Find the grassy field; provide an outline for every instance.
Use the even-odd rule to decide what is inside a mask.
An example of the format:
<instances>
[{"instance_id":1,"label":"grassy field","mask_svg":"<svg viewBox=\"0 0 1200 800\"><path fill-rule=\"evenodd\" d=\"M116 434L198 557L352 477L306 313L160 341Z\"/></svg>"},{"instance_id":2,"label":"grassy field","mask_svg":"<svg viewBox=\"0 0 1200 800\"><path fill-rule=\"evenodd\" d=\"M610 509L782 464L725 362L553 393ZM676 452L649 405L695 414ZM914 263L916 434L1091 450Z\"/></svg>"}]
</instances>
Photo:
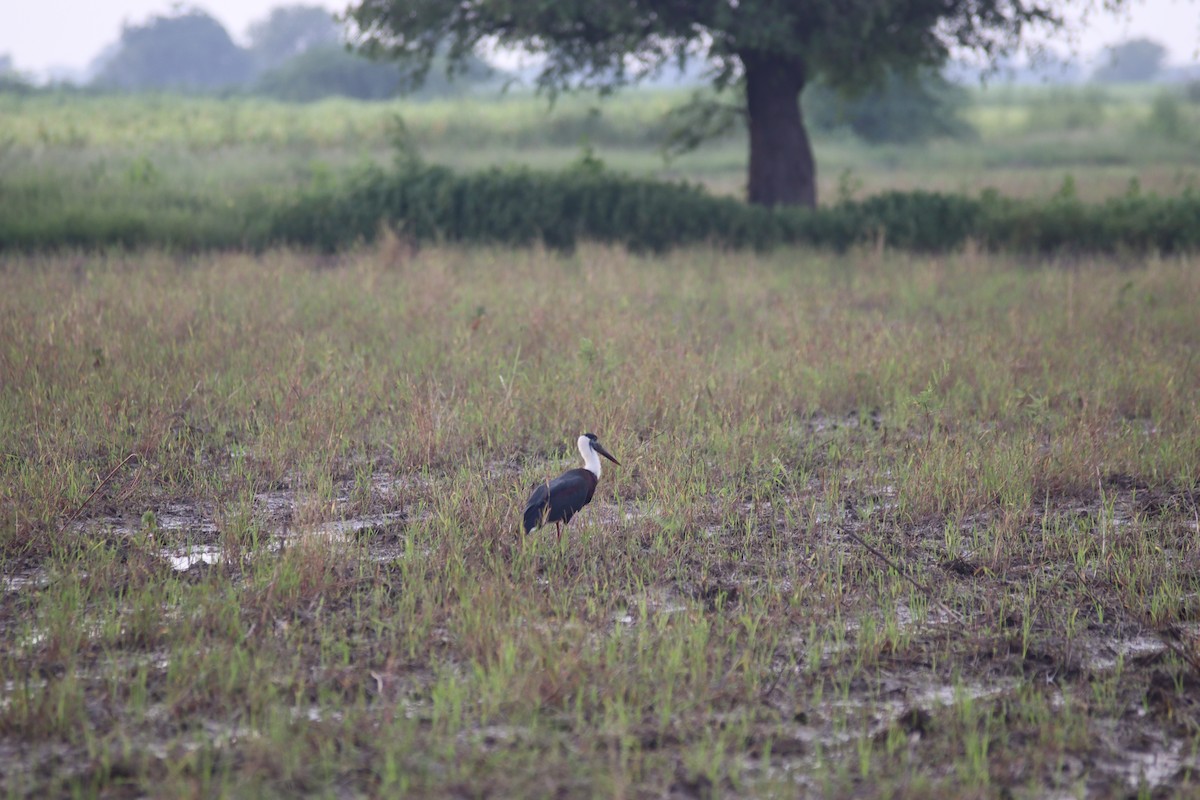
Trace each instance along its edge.
<instances>
[{"instance_id":1,"label":"grassy field","mask_svg":"<svg viewBox=\"0 0 1200 800\"><path fill-rule=\"evenodd\" d=\"M759 257L696 249L650 260L595 247L562 257L536 251L411 249L396 241L327 259L298 253L8 256L0 265L0 554L4 583L0 604L0 790L7 796L669 796L1041 797L1195 794L1200 763L1200 530L1200 320L1200 264L1194 259L1037 264L968 252L933 260L862 249L843 257L795 249ZM594 430L623 463L607 465L595 500L563 536L518 533L519 512L530 486L576 463L571 444L581 430Z\"/></svg>"},{"instance_id":2,"label":"grassy field","mask_svg":"<svg viewBox=\"0 0 1200 800\"><path fill-rule=\"evenodd\" d=\"M564 97L551 109L543 98L521 94L453 101L373 103L336 100L294 106L257 99L156 96L0 96L0 206L29 217L132 217L153 225L187 226L217 232L238 227L248 215L305 187L334 181L359 164L390 162L401 129L425 159L466 171L504 163L556 169L577 159L587 144L612 168L638 174L700 182L719 193L744 196L747 150L744 135L734 135L667 163L661 156L668 110L688 98L684 91L623 92L611 98ZM1200 107L1155 86L1117 89L999 88L975 91L966 113L979 139L914 146L869 147L845 133L815 132L819 196L826 202L893 189L923 189L974 194L990 186L1006 196L1046 198L1071 178L1082 200L1094 201L1125 193L1135 179L1143 190L1171 196L1200 187Z\"/></svg>"}]
</instances>

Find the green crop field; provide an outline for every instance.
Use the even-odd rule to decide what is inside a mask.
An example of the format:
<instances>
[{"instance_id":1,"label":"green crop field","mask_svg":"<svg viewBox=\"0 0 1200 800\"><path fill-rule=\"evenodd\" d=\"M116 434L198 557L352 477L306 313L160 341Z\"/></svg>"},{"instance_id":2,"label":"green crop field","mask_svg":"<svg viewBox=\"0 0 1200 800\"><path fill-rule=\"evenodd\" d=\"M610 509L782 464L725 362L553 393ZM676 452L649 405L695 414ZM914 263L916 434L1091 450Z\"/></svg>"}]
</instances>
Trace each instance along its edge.
<instances>
[{"instance_id":1,"label":"green crop field","mask_svg":"<svg viewBox=\"0 0 1200 800\"><path fill-rule=\"evenodd\" d=\"M286 252L178 257L154 253L7 257L0 275L2 557L0 743L7 796L640 796L783 795L922 797L1171 794L1197 791L1200 444L1200 270L1195 258L1034 263L967 252L936 260L862 249L842 257L796 249L759 257L699 249L651 259L588 246L567 257L530 250L412 249L396 240L329 258ZM530 486L576 463L571 443L581 430L595 430L623 464L606 466L596 498L563 535L518 532L520 510Z\"/></svg>"},{"instance_id":2,"label":"green crop field","mask_svg":"<svg viewBox=\"0 0 1200 800\"><path fill-rule=\"evenodd\" d=\"M658 150L677 92L635 92L608 99L511 97L482 101L289 105L239 98L0 95L0 231L128 230L125 246L86 247L42 237L0 249L0 796L15 797L1143 797L1200 795L1200 256L1184 247L1041 255L988 252L976 242L936 256L899 251L882 235L842 253L788 245L758 254L695 246L648 256L583 241L574 250L454 246L385 228L374 242L323 253L244 243L297 195L335 204L334 188L402 153L465 171L499 164L582 165L701 183L718 194L741 194L747 146L739 133L665 164ZM1146 195L1191 198L1200 180L1200 106L1156 89L998 89L974 91L966 113L978 136L922 146L869 146L835 130L815 137L823 201L911 189L1030 198L1126 199L1151 236L1194 208L1140 202ZM573 441L593 430L622 463L606 465L594 500L565 530L521 534L520 514L531 487L579 464ZM1065 237L1085 217L1071 204L1055 207Z\"/></svg>"},{"instance_id":3,"label":"green crop field","mask_svg":"<svg viewBox=\"0 0 1200 800\"><path fill-rule=\"evenodd\" d=\"M153 96L0 95L0 207L37 229L47 220L72 219L101 226L130 219L138 229L192 230L192 238L234 242L249 220L306 188L334 183L359 166L391 162L397 141L406 141L425 160L466 171L504 163L554 169L575 162L588 147L610 168L639 175L695 181L720 194L744 195L747 147L744 135L737 133L667 162L660 150L668 132L667 112L689 96L681 91L639 91L607 98L563 97L552 108L544 98L520 94L469 100L375 103L334 100L295 106L260 99ZM1200 188L1200 107L1181 94L1146 86L1120 89L1002 88L974 91L964 113L978 137L920 145L868 147L846 132L815 132L820 197L827 201L894 190L918 189L975 194L990 187L1009 197L1047 198L1069 181L1083 200L1091 202L1126 193L1134 181L1142 191L1171 196Z\"/></svg>"}]
</instances>

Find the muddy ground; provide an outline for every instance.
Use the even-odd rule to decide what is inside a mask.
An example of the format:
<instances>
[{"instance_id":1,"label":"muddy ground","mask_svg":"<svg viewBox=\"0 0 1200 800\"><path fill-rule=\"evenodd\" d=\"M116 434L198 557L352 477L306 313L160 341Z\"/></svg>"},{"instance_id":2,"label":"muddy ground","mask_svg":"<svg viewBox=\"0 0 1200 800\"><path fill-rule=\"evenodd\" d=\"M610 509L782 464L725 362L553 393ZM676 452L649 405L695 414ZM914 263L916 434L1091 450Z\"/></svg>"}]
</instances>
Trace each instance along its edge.
<instances>
[{"instance_id":1,"label":"muddy ground","mask_svg":"<svg viewBox=\"0 0 1200 800\"><path fill-rule=\"evenodd\" d=\"M865 760L882 759L884 773L921 774L923 780L884 784L905 793L933 792L1030 796L1174 796L1195 791L1200 758L1200 622L1155 623L1144 610L1125 607L1100 554L1078 562L1040 550L1001 554L967 545L950 557L938 521L904 529L889 519L892 486L845 487L840 512L814 515L798 528L783 509L814 504L827 488L815 482L781 496L742 504L743 532L703 524L703 511L665 552L683 567L607 601L607 623L584 622L588 636L634 636L640 627L656 632L673 621L736 616L745 607L767 608L776 643L766 673L757 676L752 710L740 698L737 778L714 781L686 766L685 754L705 726L720 730L731 713L716 678L710 707L686 715L700 730L649 718L632 724L637 747L674 763L671 780L649 785L679 797L793 788L804 793L876 794ZM9 653L2 708L55 682L69 661L84 709L76 719L96 736L24 733L12 720L0 739L7 794L83 791L108 796L156 795L154 778L177 771L170 765L199 748L234 772L245 768L237 751L257 733L240 708L150 701L131 718L112 682L138 672L151 692L172 667L169 636L154 645L84 630L75 659L60 654L42 602L66 578L62 566L11 569L4 577L0 625ZM350 482L339 483L329 520L298 522L303 500L285 484L255 494L248 506L256 534L253 546L230 545L220 507L177 499L137 515L97 499L71 523L71 535L91 538L118 555L103 577L112 603L135 606L137 587L210 584L245 593L246 638L304 622L324 600L320 591L294 606L263 611L248 572L314 539L357 566L354 578L404 592L397 564L408 558L437 556L437 544L413 532L437 515L440 480L375 471L367 503L353 501ZM1194 579L1198 494L1155 491L1118 474L1099 484L1104 498L1056 497L1016 527L1068 521L1119 554L1133 530L1153 532L1159 548L1178 547ZM357 643L377 660L332 670L318 646L299 667L339 684L339 693L368 721L400 713L431 727L437 665L472 661L447 626L426 658L378 659L387 641ZM667 526L654 503L598 498L557 546L552 532L496 543L494 562L476 555L478 570L510 562L532 545L534 596L552 596L554 576L580 559L575 550L602 542L609 553L664 561L653 541ZM539 730L493 720L460 731L458 747L478 753L546 745ZM840 564L841 596L821 612L789 605L788 598L826 584L829 564ZM295 727L330 725L341 711L299 696L287 705ZM311 789L340 796L371 794L379 784L344 776ZM356 590L338 590L325 635L338 636ZM995 521L981 515L960 521L964 542ZM515 464L490 466L496 484L520 475ZM550 784L558 794L592 793L586 782ZM977 729L981 750L963 750L963 724ZM1057 728L1056 745L1042 753L1029 746ZM180 624L180 608L163 607L163 625ZM465 782L460 793L488 795L486 783ZM1197 595L1189 590L1183 616L1193 620ZM527 620L531 626L555 624L551 613ZM709 553L689 568L689 549ZM878 641L874 633L890 624L893 636ZM828 625L833 635L815 636L819 625Z\"/></svg>"}]
</instances>

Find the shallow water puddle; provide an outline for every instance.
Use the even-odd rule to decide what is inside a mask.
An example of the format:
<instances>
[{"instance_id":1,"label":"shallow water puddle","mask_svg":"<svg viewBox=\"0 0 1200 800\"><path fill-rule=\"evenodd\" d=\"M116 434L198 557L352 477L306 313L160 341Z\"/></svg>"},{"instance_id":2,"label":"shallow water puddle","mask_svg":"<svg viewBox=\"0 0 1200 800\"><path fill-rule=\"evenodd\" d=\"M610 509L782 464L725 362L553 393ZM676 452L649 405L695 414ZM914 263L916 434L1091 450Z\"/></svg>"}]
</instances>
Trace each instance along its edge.
<instances>
[{"instance_id":1,"label":"shallow water puddle","mask_svg":"<svg viewBox=\"0 0 1200 800\"><path fill-rule=\"evenodd\" d=\"M183 504L170 504L155 511L155 519L157 527L167 531L183 531L195 533L213 534L217 532L217 527L211 516L206 514L197 507Z\"/></svg>"},{"instance_id":2,"label":"shallow water puddle","mask_svg":"<svg viewBox=\"0 0 1200 800\"><path fill-rule=\"evenodd\" d=\"M902 705L929 708L936 706L951 706L966 700L991 699L1011 691L1015 686L1015 681L1010 680L986 684L967 684L932 686L908 692L908 702ZM905 710L898 709L897 716Z\"/></svg>"},{"instance_id":3,"label":"shallow water puddle","mask_svg":"<svg viewBox=\"0 0 1200 800\"><path fill-rule=\"evenodd\" d=\"M1183 754L1183 742L1171 742L1164 750L1153 752L1124 751L1124 761L1099 762L1103 771L1124 777L1125 785L1132 791L1138 791L1143 788L1153 790L1169 782L1185 765Z\"/></svg>"},{"instance_id":4,"label":"shallow water puddle","mask_svg":"<svg viewBox=\"0 0 1200 800\"><path fill-rule=\"evenodd\" d=\"M640 610L644 609L646 618L653 614L659 614L668 615L686 611L688 607L683 597L669 587L648 589L644 594L636 596L632 595L627 598L627 608L614 614L614 623L631 626L635 624L642 615Z\"/></svg>"},{"instance_id":5,"label":"shallow water puddle","mask_svg":"<svg viewBox=\"0 0 1200 800\"><path fill-rule=\"evenodd\" d=\"M1083 660L1083 666L1094 671L1106 671L1116 668L1119 661L1158 654L1166 650L1168 646L1159 638L1152 635L1140 635L1130 639L1103 643L1097 646L1091 656Z\"/></svg>"},{"instance_id":6,"label":"shallow water puddle","mask_svg":"<svg viewBox=\"0 0 1200 800\"><path fill-rule=\"evenodd\" d=\"M341 722L344 718L344 714L339 711L330 711L314 704L306 707L293 707L291 710L291 716L294 721L306 721L312 723L319 723L328 721L337 722Z\"/></svg>"},{"instance_id":7,"label":"shallow water puddle","mask_svg":"<svg viewBox=\"0 0 1200 800\"><path fill-rule=\"evenodd\" d=\"M935 606L915 612L909 605L902 603L894 608L896 622L901 630L922 630L933 627L957 622L945 608L939 606Z\"/></svg>"},{"instance_id":8,"label":"shallow water puddle","mask_svg":"<svg viewBox=\"0 0 1200 800\"><path fill-rule=\"evenodd\" d=\"M326 522L298 529L297 533L301 535L313 535L324 536L335 540L348 541L354 540L361 532L388 526L405 520L408 516L402 512L387 513Z\"/></svg>"},{"instance_id":9,"label":"shallow water puddle","mask_svg":"<svg viewBox=\"0 0 1200 800\"><path fill-rule=\"evenodd\" d=\"M164 549L160 552L163 558L167 560L174 570L182 572L191 569L194 565L203 564L213 565L220 562L223 556L221 548L215 545L195 545L190 547Z\"/></svg>"},{"instance_id":10,"label":"shallow water puddle","mask_svg":"<svg viewBox=\"0 0 1200 800\"><path fill-rule=\"evenodd\" d=\"M276 552L283 546L285 541L307 536L320 536L336 542L349 543L355 541L361 532L383 527L404 519L404 514L393 513L326 522L309 527L286 529L271 536L266 548L268 552ZM223 560L222 547L214 544L198 544L189 546L162 548L158 553L177 571L186 571L199 564L217 564ZM389 553L388 558L395 556Z\"/></svg>"},{"instance_id":11,"label":"shallow water puddle","mask_svg":"<svg viewBox=\"0 0 1200 800\"><path fill-rule=\"evenodd\" d=\"M650 503L644 504L637 501L628 501L617 503L597 501L584 513L593 514L598 525L607 528L620 528L625 525L633 524L643 520L661 521L662 509L658 504Z\"/></svg>"},{"instance_id":12,"label":"shallow water puddle","mask_svg":"<svg viewBox=\"0 0 1200 800\"><path fill-rule=\"evenodd\" d=\"M861 698L852 697L827 702L826 706L831 709L859 711L873 715L884 726L889 725L911 708L928 709L951 706L968 701L997 698L1013 690L1017 684L1011 680L1000 680L993 682L962 683L950 684L894 682L892 686L884 685L880 693Z\"/></svg>"},{"instance_id":13,"label":"shallow water puddle","mask_svg":"<svg viewBox=\"0 0 1200 800\"><path fill-rule=\"evenodd\" d=\"M74 527L83 532L99 530L129 536L148 534L164 544L157 553L177 571L185 571L199 564L217 564L223 559L222 547L214 542L220 534L217 512L203 504L170 503L151 509L142 518L105 516L81 520ZM279 550L284 540L310 535L348 542L357 540L363 532L402 523L410 516L404 511L385 512L302 525L291 524L298 502L295 491L285 489L258 493L253 500L255 523L268 541L268 550ZM46 585L45 573L31 572L3 577L3 590L7 593ZM395 557L394 548L386 549L378 556L384 560ZM405 486L405 478L390 478L392 486ZM180 539L197 543L178 545ZM347 498L340 496L338 502L348 502Z\"/></svg>"},{"instance_id":14,"label":"shallow water puddle","mask_svg":"<svg viewBox=\"0 0 1200 800\"><path fill-rule=\"evenodd\" d=\"M15 593L31 589L43 588L49 584L49 579L43 570L34 570L11 575L2 576L3 593Z\"/></svg>"}]
</instances>

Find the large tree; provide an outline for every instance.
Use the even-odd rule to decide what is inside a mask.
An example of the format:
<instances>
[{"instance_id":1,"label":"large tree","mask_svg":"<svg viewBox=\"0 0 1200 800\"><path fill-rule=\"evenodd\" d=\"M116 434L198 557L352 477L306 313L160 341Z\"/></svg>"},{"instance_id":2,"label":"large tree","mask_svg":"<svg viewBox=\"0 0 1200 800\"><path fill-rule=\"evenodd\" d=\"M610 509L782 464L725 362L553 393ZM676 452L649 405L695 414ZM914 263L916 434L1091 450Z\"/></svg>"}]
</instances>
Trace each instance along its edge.
<instances>
[{"instance_id":1,"label":"large tree","mask_svg":"<svg viewBox=\"0 0 1200 800\"><path fill-rule=\"evenodd\" d=\"M368 52L397 58L421 78L436 53L447 51L452 59L465 57L481 45L519 47L545 57L538 84L550 90L586 86L613 88L649 75L670 63L700 57L714 65L713 82L719 89L739 81L743 86L750 143L749 201L764 205L816 203L816 172L810 141L800 112L799 93L817 74L836 87L873 85L889 72L940 65L953 47L996 55L1017 45L1030 24L1061 25L1057 10L1065 0L358 0L347 13L358 28L358 41Z\"/></svg>"},{"instance_id":2,"label":"large tree","mask_svg":"<svg viewBox=\"0 0 1200 800\"><path fill-rule=\"evenodd\" d=\"M1167 51L1164 46L1153 40L1145 38L1137 38L1108 47L1108 60L1094 71L1093 79L1100 82L1115 83L1138 82L1149 81L1158 74L1167 55Z\"/></svg>"},{"instance_id":3,"label":"large tree","mask_svg":"<svg viewBox=\"0 0 1200 800\"><path fill-rule=\"evenodd\" d=\"M257 67L264 70L278 67L289 60L314 48L336 46L340 36L340 27L329 10L319 6L297 4L273 8L266 18L253 22L248 29L250 44L249 50L255 58Z\"/></svg>"},{"instance_id":4,"label":"large tree","mask_svg":"<svg viewBox=\"0 0 1200 800\"><path fill-rule=\"evenodd\" d=\"M119 44L111 57L102 64L94 80L97 85L131 90L160 89L210 90L236 85L246 81L250 73L250 57L232 39L220 23L205 12L195 9L180 9L171 15L153 16L144 25L127 25L123 28Z\"/></svg>"}]
</instances>

